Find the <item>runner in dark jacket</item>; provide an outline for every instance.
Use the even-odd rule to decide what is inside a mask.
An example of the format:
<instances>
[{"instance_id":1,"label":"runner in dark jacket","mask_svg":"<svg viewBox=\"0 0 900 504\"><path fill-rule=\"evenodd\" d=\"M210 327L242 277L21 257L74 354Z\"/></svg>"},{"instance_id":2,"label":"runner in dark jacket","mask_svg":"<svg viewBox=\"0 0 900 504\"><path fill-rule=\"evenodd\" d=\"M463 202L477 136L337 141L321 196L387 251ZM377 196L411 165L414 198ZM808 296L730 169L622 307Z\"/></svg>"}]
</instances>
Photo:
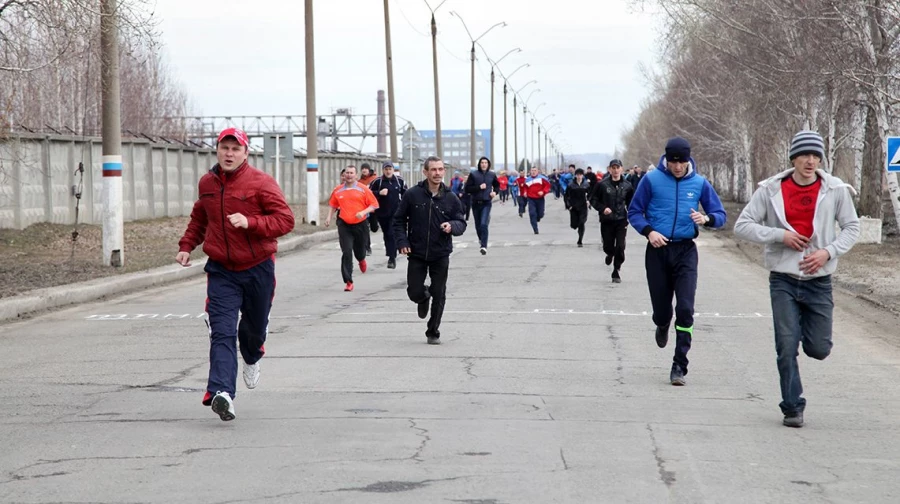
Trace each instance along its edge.
<instances>
[{"instance_id":1,"label":"runner in dark jacket","mask_svg":"<svg viewBox=\"0 0 900 504\"><path fill-rule=\"evenodd\" d=\"M371 182L369 188L375 196L379 205L374 214L382 231L386 254L388 258L387 268L392 269L396 268L396 261L397 249L393 232L392 220L402 196L407 190L404 180L394 172L393 164L389 160L382 165L383 175Z\"/></svg>"},{"instance_id":2,"label":"runner in dark jacket","mask_svg":"<svg viewBox=\"0 0 900 504\"><path fill-rule=\"evenodd\" d=\"M429 314L429 300L431 300L431 317L427 324L426 336L428 344L440 344L440 325L446 297L446 285L449 267L449 257L453 249L452 236L461 236L467 228L462 203L442 182L445 171L441 158L430 156L424 163L423 170L426 180L406 191L394 216L393 224L397 247L401 253L408 256L407 291L409 298L418 305L418 316L423 319ZM426 275L431 279L430 287L425 288Z\"/></svg>"},{"instance_id":3,"label":"runner in dark jacket","mask_svg":"<svg viewBox=\"0 0 900 504\"><path fill-rule=\"evenodd\" d=\"M628 207L634 194L634 190L630 183L622 176L623 169L621 162L617 159L613 159L607 169L608 175L601 180L595 185L590 198L592 207L598 210L599 214L603 249L606 255L605 264L613 264L612 281L619 284L621 280L619 271L625 259L625 244L628 222Z\"/></svg>"},{"instance_id":4,"label":"runner in dark jacket","mask_svg":"<svg viewBox=\"0 0 900 504\"><path fill-rule=\"evenodd\" d=\"M499 183L496 173L491 170L492 165L490 160L486 157L480 157L477 170L470 172L465 184L464 190L471 198L472 211L475 219L475 226L480 245L480 253L486 256L488 244L488 238L492 200L499 191Z\"/></svg>"},{"instance_id":5,"label":"runner in dark jacket","mask_svg":"<svg viewBox=\"0 0 900 504\"><path fill-rule=\"evenodd\" d=\"M566 189L563 195L566 208L570 213L570 226L578 231L578 236L577 247L583 247L583 238L585 230L585 225L588 215L588 205L587 200L590 189L590 183L584 176L584 170L580 168L575 170L574 179L567 184Z\"/></svg>"}]
</instances>

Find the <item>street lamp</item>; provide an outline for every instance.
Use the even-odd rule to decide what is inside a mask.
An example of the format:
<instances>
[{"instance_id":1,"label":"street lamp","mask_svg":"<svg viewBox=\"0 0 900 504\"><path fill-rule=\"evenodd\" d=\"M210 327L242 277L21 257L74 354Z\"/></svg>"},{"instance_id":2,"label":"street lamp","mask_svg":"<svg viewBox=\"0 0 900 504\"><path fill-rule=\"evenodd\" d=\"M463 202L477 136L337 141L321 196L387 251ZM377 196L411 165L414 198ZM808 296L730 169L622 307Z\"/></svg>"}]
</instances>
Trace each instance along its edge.
<instances>
[{"instance_id":1,"label":"street lamp","mask_svg":"<svg viewBox=\"0 0 900 504\"><path fill-rule=\"evenodd\" d=\"M533 94L542 90L539 88L531 91L528 96L523 102L523 153L526 158L528 152L527 145L527 134L526 130L528 125L527 116L527 104L530 100ZM526 87L530 82L521 87L520 91ZM533 155L532 158L533 161Z\"/></svg>"},{"instance_id":2,"label":"street lamp","mask_svg":"<svg viewBox=\"0 0 900 504\"><path fill-rule=\"evenodd\" d=\"M494 63L488 56L488 60L492 62L491 73L491 89L490 94L491 98L490 129L490 157L494 157L495 153L494 148L494 111L495 107L494 102L494 91L495 75L494 68L499 66L499 63L508 56L513 53L522 51L521 48L516 48L509 51ZM504 132L506 128L506 107L505 102L506 86L504 83ZM504 168L506 168L506 145L504 145ZM482 45L481 47L487 57L487 54Z\"/></svg>"},{"instance_id":3,"label":"street lamp","mask_svg":"<svg viewBox=\"0 0 900 504\"><path fill-rule=\"evenodd\" d=\"M536 159L534 156L535 143L534 142L534 132L535 112L541 107L546 104L546 102L542 102L533 109L531 114L532 116L531 123L531 131L532 147L531 152L533 160L537 160L540 156L539 152L540 149L538 145L538 156Z\"/></svg>"},{"instance_id":4,"label":"street lamp","mask_svg":"<svg viewBox=\"0 0 900 504\"><path fill-rule=\"evenodd\" d=\"M513 102L514 137L514 163L517 167L518 162L517 149L517 122L516 117L517 97L515 92L513 92L514 97ZM504 114L506 117L506 97L508 81L515 73L525 67L529 67L531 64L525 63L516 68L509 76L504 76ZM507 138L506 125L504 133L505 137L505 145L506 147Z\"/></svg>"},{"instance_id":5,"label":"street lamp","mask_svg":"<svg viewBox=\"0 0 900 504\"><path fill-rule=\"evenodd\" d=\"M470 112L471 116L470 129L470 150L471 166L476 166L475 124L475 77L474 73L475 59L475 45L479 40L496 27L501 26L505 27L507 23L503 22L494 24L477 37L473 38L462 17L454 11L451 11L450 14L458 18L463 25L466 32L470 39L471 43L470 59L471 65L471 83L470 92L471 96L470 105L471 109Z\"/></svg>"},{"instance_id":6,"label":"street lamp","mask_svg":"<svg viewBox=\"0 0 900 504\"><path fill-rule=\"evenodd\" d=\"M552 113L542 119L538 121L538 158L540 159L541 155L540 150L540 143L541 129L545 120L556 115ZM547 165L547 156L549 148L548 142L549 138L548 137L546 128L544 128L544 139L545 143L544 148L544 162L545 168Z\"/></svg>"},{"instance_id":7,"label":"street lamp","mask_svg":"<svg viewBox=\"0 0 900 504\"><path fill-rule=\"evenodd\" d=\"M538 154L537 158L541 159L540 146L541 128L545 120L556 115L552 113L538 121L538 140L537 144ZM546 169L547 163L547 149L548 151L546 128L545 129L545 140L544 161L544 165ZM531 113L534 114L536 110Z\"/></svg>"},{"instance_id":8,"label":"street lamp","mask_svg":"<svg viewBox=\"0 0 900 504\"><path fill-rule=\"evenodd\" d=\"M439 87L437 58L436 39L436 28L435 13L447 0L443 0L433 10L427 0L425 2L432 14L431 21L431 28L433 52L433 67L434 89L435 111L436 155L443 160L442 141L442 134L440 116Z\"/></svg>"},{"instance_id":9,"label":"street lamp","mask_svg":"<svg viewBox=\"0 0 900 504\"><path fill-rule=\"evenodd\" d=\"M397 139L396 131L397 131L395 107L394 84L392 60L391 31L388 0L384 0L383 5L384 14L386 50L386 63L388 92L389 114L390 140L390 156L392 165L396 167L398 162Z\"/></svg>"}]
</instances>

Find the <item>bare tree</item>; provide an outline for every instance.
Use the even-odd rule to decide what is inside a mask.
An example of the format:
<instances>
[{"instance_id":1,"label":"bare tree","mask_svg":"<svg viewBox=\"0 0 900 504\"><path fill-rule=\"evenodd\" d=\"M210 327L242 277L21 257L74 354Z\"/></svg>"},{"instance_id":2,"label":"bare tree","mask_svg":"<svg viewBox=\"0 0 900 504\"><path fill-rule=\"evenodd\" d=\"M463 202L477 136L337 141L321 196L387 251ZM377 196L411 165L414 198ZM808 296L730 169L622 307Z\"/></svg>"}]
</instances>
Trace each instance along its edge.
<instances>
[{"instance_id":1,"label":"bare tree","mask_svg":"<svg viewBox=\"0 0 900 504\"><path fill-rule=\"evenodd\" d=\"M14 129L88 135L100 134L100 103L99 8L93 0L0 0L0 133ZM122 121L124 130L154 134L156 126L147 118L169 115L186 115L187 96L172 78L171 73L159 55L157 24L152 11L154 0L120 0L116 14L119 18L122 95Z\"/></svg>"},{"instance_id":2,"label":"bare tree","mask_svg":"<svg viewBox=\"0 0 900 504\"><path fill-rule=\"evenodd\" d=\"M657 145L674 132L691 137L712 170L724 170L730 174L726 195L744 202L752 189L752 183L785 167L789 138L798 129L816 129L826 138L825 169L839 168L839 175L860 188L860 213L881 217L885 139L900 109L900 57L900 2L889 0L751 0L736 2L723 0L654 0L666 15L662 76L657 76L653 99L648 102L634 127L623 136L628 152L645 150L648 134ZM886 176L895 207L895 218L900 219L900 193L894 173ZM725 178L714 172L712 178L721 185ZM662 128L658 117L665 117ZM636 5L650 2L635 0Z\"/></svg>"}]
</instances>

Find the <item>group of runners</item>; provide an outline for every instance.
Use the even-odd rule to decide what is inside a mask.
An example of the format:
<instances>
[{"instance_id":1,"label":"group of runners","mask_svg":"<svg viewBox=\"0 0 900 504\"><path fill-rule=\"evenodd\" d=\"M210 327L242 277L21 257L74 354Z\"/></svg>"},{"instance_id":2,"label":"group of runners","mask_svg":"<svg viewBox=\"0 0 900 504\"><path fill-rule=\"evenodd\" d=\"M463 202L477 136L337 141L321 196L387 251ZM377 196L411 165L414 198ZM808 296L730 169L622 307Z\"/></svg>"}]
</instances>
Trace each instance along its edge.
<instances>
[{"instance_id":1,"label":"group of runners","mask_svg":"<svg viewBox=\"0 0 900 504\"><path fill-rule=\"evenodd\" d=\"M477 168L464 179L458 171L447 185L443 160L429 156L422 165L424 180L409 189L388 161L379 178L364 164L362 180L353 165L342 169L342 183L331 192L327 227L336 214L344 291L353 291L353 259L363 274L369 269L365 258L371 253L370 231L376 226L382 230L388 268L395 268L397 253L407 256L407 293L421 319L427 318L426 343L439 345L453 237L462 235L472 217L483 255L487 254L491 207L497 195L501 204L516 202L520 218L527 208L533 232L538 234L547 196L562 197L581 248L590 207L598 212L606 264L613 266L612 281L620 284L628 225L646 239L645 268L657 346L666 348L674 320L675 342L669 382L677 386L685 386L694 331L694 304L698 272L697 238L701 227L724 227L727 214L712 184L698 172L687 139L671 137L656 167L645 174L637 166L626 176L620 160L611 161L604 176L571 165L549 177L533 166L525 176L512 172L495 173L488 157L480 158ZM257 386L275 284L273 258L279 237L293 230L294 217L275 180L247 163L248 138L243 131L230 127L219 134L216 165L199 182L199 195L175 261L189 266L191 251L202 243L207 256L208 291L207 309L210 338L210 373L203 402L224 420L234 419L238 342L246 387ZM790 168L762 182L736 221L735 233L738 238L765 244L766 266L771 270L770 285L784 426L802 427L805 406L797 363L799 348L815 360L827 358L832 346L832 309L831 277L839 256L849 251L859 237L859 222L850 192L854 189L821 169L825 144L817 132L801 131L793 138L789 155Z\"/></svg>"}]
</instances>

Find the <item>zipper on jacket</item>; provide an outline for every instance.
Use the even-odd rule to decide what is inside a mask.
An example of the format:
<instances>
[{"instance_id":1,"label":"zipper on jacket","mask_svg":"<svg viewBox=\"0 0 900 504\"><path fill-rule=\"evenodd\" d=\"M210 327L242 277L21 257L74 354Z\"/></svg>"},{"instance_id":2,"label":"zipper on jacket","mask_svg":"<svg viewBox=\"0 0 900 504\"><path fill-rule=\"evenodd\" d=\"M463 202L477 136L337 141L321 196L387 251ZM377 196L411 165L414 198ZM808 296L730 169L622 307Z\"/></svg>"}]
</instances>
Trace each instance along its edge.
<instances>
[{"instance_id":1,"label":"zipper on jacket","mask_svg":"<svg viewBox=\"0 0 900 504\"><path fill-rule=\"evenodd\" d=\"M230 254L230 250L228 244L227 232L227 228L225 222L226 217L225 212L225 185L224 181L220 181L221 187L220 191L221 199L221 208L223 237L226 253L227 262L231 265Z\"/></svg>"},{"instance_id":2,"label":"zipper on jacket","mask_svg":"<svg viewBox=\"0 0 900 504\"><path fill-rule=\"evenodd\" d=\"M678 200L680 179L676 179L676 193L674 214L672 230L669 239L673 241L677 223L678 211Z\"/></svg>"},{"instance_id":3,"label":"zipper on jacket","mask_svg":"<svg viewBox=\"0 0 900 504\"><path fill-rule=\"evenodd\" d=\"M428 261L428 253L430 249L430 232L432 224L432 211L434 204L432 195L428 193L429 201L429 210L428 229L426 235L426 241L425 260ZM431 192L426 189L426 192Z\"/></svg>"}]
</instances>

